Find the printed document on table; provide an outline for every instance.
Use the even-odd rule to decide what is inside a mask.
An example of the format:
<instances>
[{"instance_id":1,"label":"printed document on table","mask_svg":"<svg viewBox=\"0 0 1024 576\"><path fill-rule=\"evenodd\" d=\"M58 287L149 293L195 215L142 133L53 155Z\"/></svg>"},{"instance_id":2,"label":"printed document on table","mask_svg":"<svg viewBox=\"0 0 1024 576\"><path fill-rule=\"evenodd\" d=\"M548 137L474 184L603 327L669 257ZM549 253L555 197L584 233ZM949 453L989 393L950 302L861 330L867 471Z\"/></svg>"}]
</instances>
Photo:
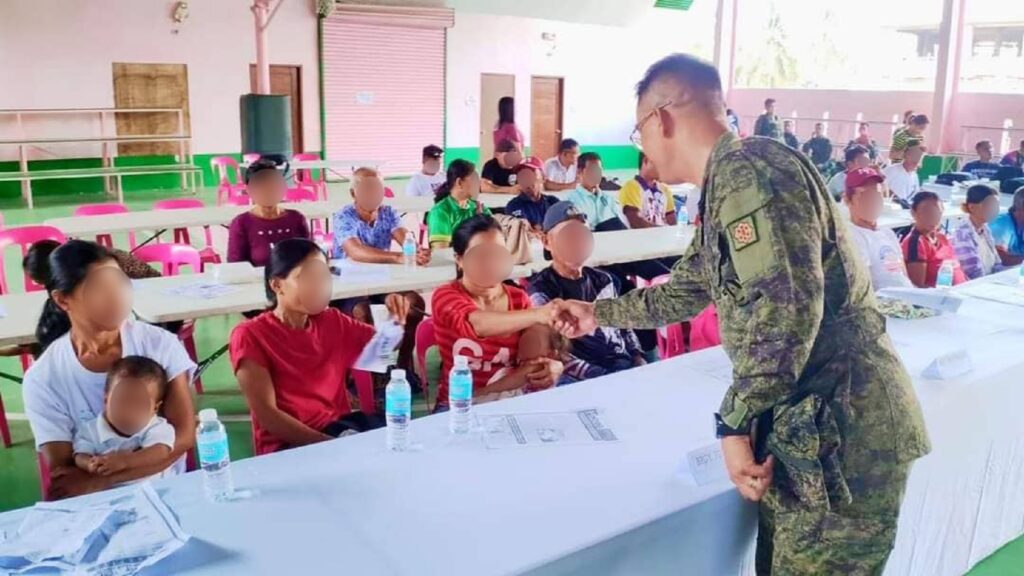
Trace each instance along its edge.
<instances>
[{"instance_id":1,"label":"printed document on table","mask_svg":"<svg viewBox=\"0 0 1024 576\"><path fill-rule=\"evenodd\" d=\"M237 286L221 284L221 283L206 281L198 281L192 283L168 288L163 291L164 294L189 298L208 299L214 299L240 290Z\"/></svg>"},{"instance_id":2,"label":"printed document on table","mask_svg":"<svg viewBox=\"0 0 1024 576\"><path fill-rule=\"evenodd\" d=\"M594 445L619 441L618 437L607 421L604 411L596 408L591 408L573 411L483 415L477 417L483 432L486 446L491 449L513 447L565 445Z\"/></svg>"},{"instance_id":3,"label":"printed document on table","mask_svg":"<svg viewBox=\"0 0 1024 576\"><path fill-rule=\"evenodd\" d=\"M381 305L371 305L371 313L377 328L373 337L365 346L353 367L360 370L378 373L386 373L389 367L397 363L398 347L404 335L404 328L390 318L385 306Z\"/></svg>"}]
</instances>

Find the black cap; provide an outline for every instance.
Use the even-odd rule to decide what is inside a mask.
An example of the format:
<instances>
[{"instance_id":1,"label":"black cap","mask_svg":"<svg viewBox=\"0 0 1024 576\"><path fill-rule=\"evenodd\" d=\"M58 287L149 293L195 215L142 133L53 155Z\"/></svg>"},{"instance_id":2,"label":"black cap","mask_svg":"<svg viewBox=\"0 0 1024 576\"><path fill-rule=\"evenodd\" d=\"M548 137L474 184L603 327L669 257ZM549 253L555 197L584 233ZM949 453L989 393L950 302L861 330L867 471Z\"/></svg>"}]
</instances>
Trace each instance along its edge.
<instances>
[{"instance_id":1,"label":"black cap","mask_svg":"<svg viewBox=\"0 0 1024 576\"><path fill-rule=\"evenodd\" d=\"M438 159L442 157L445 151L440 147L432 144L423 148L422 153L422 157L425 159L429 158L434 159Z\"/></svg>"},{"instance_id":2,"label":"black cap","mask_svg":"<svg viewBox=\"0 0 1024 576\"><path fill-rule=\"evenodd\" d=\"M568 201L560 201L548 208L545 214L543 221L542 228L545 233L549 232L558 225L569 220L577 220L586 223L586 215L578 210L572 202Z\"/></svg>"}]
</instances>

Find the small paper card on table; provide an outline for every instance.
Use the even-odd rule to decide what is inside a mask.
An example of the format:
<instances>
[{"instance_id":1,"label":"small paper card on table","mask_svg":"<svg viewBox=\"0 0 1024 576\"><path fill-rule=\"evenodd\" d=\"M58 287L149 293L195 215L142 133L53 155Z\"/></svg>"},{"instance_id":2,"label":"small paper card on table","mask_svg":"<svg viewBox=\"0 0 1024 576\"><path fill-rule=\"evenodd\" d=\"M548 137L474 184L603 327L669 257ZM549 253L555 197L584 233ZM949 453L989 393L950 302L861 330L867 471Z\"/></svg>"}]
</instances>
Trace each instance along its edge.
<instances>
[{"instance_id":1,"label":"small paper card on table","mask_svg":"<svg viewBox=\"0 0 1024 576\"><path fill-rule=\"evenodd\" d=\"M679 468L677 475L697 485L702 486L727 479L728 477L720 442L717 441L687 452L685 460Z\"/></svg>"},{"instance_id":2,"label":"small paper card on table","mask_svg":"<svg viewBox=\"0 0 1024 576\"><path fill-rule=\"evenodd\" d=\"M946 380L956 378L973 370L973 364L969 353L963 349L959 349L941 355L934 359L924 370L923 374L926 378L936 380Z\"/></svg>"}]
</instances>

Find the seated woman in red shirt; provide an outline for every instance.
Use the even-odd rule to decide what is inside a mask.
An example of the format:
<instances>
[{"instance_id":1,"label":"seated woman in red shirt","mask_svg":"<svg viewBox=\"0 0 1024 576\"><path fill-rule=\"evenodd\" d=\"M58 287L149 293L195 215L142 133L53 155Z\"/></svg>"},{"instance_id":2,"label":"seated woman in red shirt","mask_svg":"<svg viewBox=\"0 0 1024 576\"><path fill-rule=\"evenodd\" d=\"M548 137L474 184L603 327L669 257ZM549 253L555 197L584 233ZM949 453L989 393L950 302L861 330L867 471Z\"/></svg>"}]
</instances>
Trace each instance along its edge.
<instances>
[{"instance_id":1,"label":"seated woman in red shirt","mask_svg":"<svg viewBox=\"0 0 1024 576\"><path fill-rule=\"evenodd\" d=\"M961 268L950 241L940 230L943 213L942 201L935 193L923 191L913 196L911 212L914 220L912 231L902 240L902 249L909 279L917 288L930 288L935 287L938 272L944 261L951 261L953 265L953 285L966 281L966 277Z\"/></svg>"},{"instance_id":2,"label":"seated woman in red shirt","mask_svg":"<svg viewBox=\"0 0 1024 576\"><path fill-rule=\"evenodd\" d=\"M518 346L522 331L536 324L553 324L557 319L557 300L540 307L531 309L529 297L523 289L503 283L511 273L513 264L501 227L491 216L482 214L463 221L453 232L452 243L458 269L456 280L437 289L433 294L432 307L436 337L442 362L436 410L443 411L448 409L448 376L456 355L467 356L473 374L474 396L497 394L518 389L530 391L548 388L556 383L563 370L561 361L548 358L541 360L545 367L531 372L525 384L514 379L500 379L488 384L496 372L504 368L511 368L518 355Z\"/></svg>"},{"instance_id":3,"label":"seated woman in red shirt","mask_svg":"<svg viewBox=\"0 0 1024 576\"><path fill-rule=\"evenodd\" d=\"M310 238L308 224L304 215L298 211L280 208L280 204L285 196L287 185L283 172L277 169L277 164L270 159L262 158L248 166L245 173L245 179L248 194L253 204L251 209L236 216L229 225L227 262L248 262L257 267L266 265L270 258L271 246L288 238Z\"/></svg>"},{"instance_id":4,"label":"seated woman in red shirt","mask_svg":"<svg viewBox=\"0 0 1024 576\"><path fill-rule=\"evenodd\" d=\"M348 372L374 333L373 327L355 320L328 306L330 300L332 279L325 254L314 242L303 239L288 239L275 245L265 271L265 286L271 309L239 325L232 331L229 347L233 369L252 414L256 455L264 454L288 448L329 440L344 430L342 418L350 412L345 385ZM391 293L384 302L397 322L404 323L408 310L407 299Z\"/></svg>"}]
</instances>

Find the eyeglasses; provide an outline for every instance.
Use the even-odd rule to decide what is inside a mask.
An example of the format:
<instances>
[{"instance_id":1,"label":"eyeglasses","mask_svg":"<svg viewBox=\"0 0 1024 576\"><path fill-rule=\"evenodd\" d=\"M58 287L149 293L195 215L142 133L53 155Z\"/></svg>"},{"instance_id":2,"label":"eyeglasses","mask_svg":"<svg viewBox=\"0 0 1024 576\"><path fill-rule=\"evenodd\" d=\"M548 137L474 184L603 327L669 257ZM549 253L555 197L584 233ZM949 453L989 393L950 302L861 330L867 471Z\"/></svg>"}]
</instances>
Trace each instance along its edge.
<instances>
[{"instance_id":1,"label":"eyeglasses","mask_svg":"<svg viewBox=\"0 0 1024 576\"><path fill-rule=\"evenodd\" d=\"M643 151L641 136L641 131L645 123L652 117L666 108L674 104L674 101L671 99L660 105L655 107L646 114L638 121L633 130L630 137L631 143L639 150Z\"/></svg>"}]
</instances>

